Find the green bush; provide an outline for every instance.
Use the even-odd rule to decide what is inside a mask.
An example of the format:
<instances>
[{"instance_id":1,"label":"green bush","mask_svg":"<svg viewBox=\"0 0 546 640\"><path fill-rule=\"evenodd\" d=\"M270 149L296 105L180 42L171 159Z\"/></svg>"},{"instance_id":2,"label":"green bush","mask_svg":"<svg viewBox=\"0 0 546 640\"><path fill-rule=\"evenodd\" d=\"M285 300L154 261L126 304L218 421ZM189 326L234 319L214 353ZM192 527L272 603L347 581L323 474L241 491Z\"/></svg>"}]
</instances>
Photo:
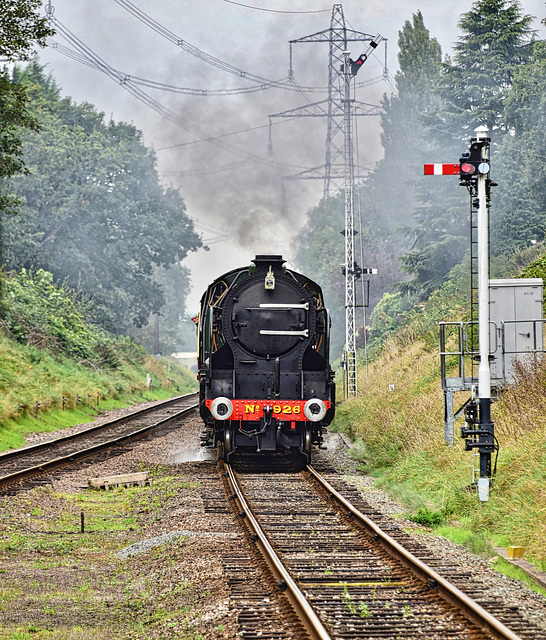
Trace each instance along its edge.
<instances>
[{"instance_id":1,"label":"green bush","mask_svg":"<svg viewBox=\"0 0 546 640\"><path fill-rule=\"evenodd\" d=\"M135 364L141 364L145 354L144 349L136 345L127 337L114 337L102 329L88 322L86 316L90 310L90 303L68 287L59 287L55 285L52 274L43 270L23 270L19 273L5 276L3 286L4 293L2 315L3 325L9 335L19 343L43 349L55 355L61 353L78 360L83 364L96 367L119 368L124 360Z\"/></svg>"},{"instance_id":2,"label":"green bush","mask_svg":"<svg viewBox=\"0 0 546 640\"><path fill-rule=\"evenodd\" d=\"M426 507L418 509L416 514L407 514L407 519L421 525L432 527L437 527L445 523L445 514L441 511L434 511Z\"/></svg>"}]
</instances>

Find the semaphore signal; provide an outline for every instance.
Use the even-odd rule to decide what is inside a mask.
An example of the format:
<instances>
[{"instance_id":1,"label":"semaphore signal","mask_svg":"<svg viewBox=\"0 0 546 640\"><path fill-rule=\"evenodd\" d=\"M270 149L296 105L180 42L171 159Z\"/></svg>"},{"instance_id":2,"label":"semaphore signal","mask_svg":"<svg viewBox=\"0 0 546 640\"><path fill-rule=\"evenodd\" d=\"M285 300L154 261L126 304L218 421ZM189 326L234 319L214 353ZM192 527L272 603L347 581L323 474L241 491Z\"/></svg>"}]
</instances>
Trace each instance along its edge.
<instances>
[{"instance_id":1,"label":"semaphore signal","mask_svg":"<svg viewBox=\"0 0 546 640\"><path fill-rule=\"evenodd\" d=\"M460 164L442 164L436 163L434 164L424 164L424 175L460 175Z\"/></svg>"},{"instance_id":2,"label":"semaphore signal","mask_svg":"<svg viewBox=\"0 0 546 640\"><path fill-rule=\"evenodd\" d=\"M491 456L497 449L494 431L494 424L491 418L491 386L489 330L490 319L489 312L489 223L490 187L497 185L489 179L490 166L489 157L490 138L487 137L488 129L485 125L475 129L476 137L471 139L469 151L462 154L457 164L424 164L424 175L459 175L460 185L467 187L471 196L472 208L477 209L478 254L477 258L478 276L478 341L479 353L474 354L479 363L478 376L478 398L472 397L466 404L465 415L466 421L460 436L466 439L465 450L477 450L480 458L480 476L478 480L478 488L479 500L486 502L489 498L489 487L492 474Z\"/></svg>"}]
</instances>

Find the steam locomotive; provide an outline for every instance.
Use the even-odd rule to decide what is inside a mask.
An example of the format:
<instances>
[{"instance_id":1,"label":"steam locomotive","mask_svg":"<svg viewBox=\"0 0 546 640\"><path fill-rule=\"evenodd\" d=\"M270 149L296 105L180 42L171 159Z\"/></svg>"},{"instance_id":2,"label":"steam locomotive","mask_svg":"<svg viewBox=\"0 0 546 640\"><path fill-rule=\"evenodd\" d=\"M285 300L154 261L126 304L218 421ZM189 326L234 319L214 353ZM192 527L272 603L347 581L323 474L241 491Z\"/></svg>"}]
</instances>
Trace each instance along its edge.
<instances>
[{"instance_id":1,"label":"steam locomotive","mask_svg":"<svg viewBox=\"0 0 546 640\"><path fill-rule=\"evenodd\" d=\"M334 375L329 362L329 342L330 320L319 285L303 275L286 268L281 255L257 255L251 266L235 269L218 278L208 287L201 300L198 327L198 365L200 385L200 415L206 424L202 444L212 446L223 442L223 458L228 461L234 453L261 453L265 455L288 450L302 463L310 462L312 445L322 445L324 428L333 420L335 409L335 390Z\"/></svg>"}]
</instances>

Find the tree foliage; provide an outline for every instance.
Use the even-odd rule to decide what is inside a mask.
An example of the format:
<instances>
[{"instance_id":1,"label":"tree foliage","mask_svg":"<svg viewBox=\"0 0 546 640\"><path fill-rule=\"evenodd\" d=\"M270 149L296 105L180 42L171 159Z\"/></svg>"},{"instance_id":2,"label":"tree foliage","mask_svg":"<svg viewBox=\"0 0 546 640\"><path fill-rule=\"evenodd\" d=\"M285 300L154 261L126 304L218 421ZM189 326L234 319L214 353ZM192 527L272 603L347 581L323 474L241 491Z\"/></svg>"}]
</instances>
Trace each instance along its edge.
<instances>
[{"instance_id":1,"label":"tree foliage","mask_svg":"<svg viewBox=\"0 0 546 640\"><path fill-rule=\"evenodd\" d=\"M5 294L3 320L3 325L11 337L20 343L34 346L54 354L64 353L94 367L103 365L114 368L120 365L122 359L135 361L141 361L144 354L143 350L123 337L114 339L102 329L86 322L86 311L90 306L90 301L83 299L81 295L65 286L59 287L55 285L52 274L41 269L29 270L23 269L20 273L11 275L5 279Z\"/></svg>"},{"instance_id":2,"label":"tree foliage","mask_svg":"<svg viewBox=\"0 0 546 640\"><path fill-rule=\"evenodd\" d=\"M45 39L54 33L44 18L40 17L38 11L41 6L41 0L0 0L0 58L7 62L26 60L34 53L36 45L45 47ZM0 178L6 178L24 170L24 164L22 154L22 144L18 133L21 128L28 128L36 131L39 123L28 111L28 99L24 87L14 84L6 70L1 70L0 75ZM0 211L15 211L19 201L5 191L0 184Z\"/></svg>"},{"instance_id":3,"label":"tree foliage","mask_svg":"<svg viewBox=\"0 0 546 640\"><path fill-rule=\"evenodd\" d=\"M47 37L53 35L54 31L47 23L47 19L40 16L40 11L42 4L42 0L0 0L0 57L10 62L29 60L36 51L36 45L43 47Z\"/></svg>"},{"instance_id":4,"label":"tree foliage","mask_svg":"<svg viewBox=\"0 0 546 640\"><path fill-rule=\"evenodd\" d=\"M472 131L479 125L486 125L491 132L495 129L505 130L504 111L504 102L512 85L514 76L520 66L529 62L531 56L533 31L531 27L533 19L531 15L524 15L519 0L476 0L469 11L461 16L459 26L463 33L454 46L455 52L453 62L445 63L442 93L446 103L443 111L444 123L456 136L461 132Z\"/></svg>"},{"instance_id":5,"label":"tree foliage","mask_svg":"<svg viewBox=\"0 0 546 640\"><path fill-rule=\"evenodd\" d=\"M128 123L104 122L104 116L88 104L76 105L68 98L61 98L55 82L45 74L37 62L32 62L25 71L15 69L14 78L17 85L23 84L32 98L32 113L40 117L42 125L40 134L29 132L23 134L25 161L30 174L12 178L10 185L13 192L22 202L20 216L10 216L4 222L4 259L7 269L40 268L51 272L57 282L65 281L94 300L93 319L102 326L117 333L128 333L132 322L138 326L146 323L150 313L160 310L164 300L161 288L154 278L155 267L171 267L201 245L178 191L161 188L155 166L155 156L143 143L141 132Z\"/></svg>"},{"instance_id":6,"label":"tree foliage","mask_svg":"<svg viewBox=\"0 0 546 640\"><path fill-rule=\"evenodd\" d=\"M498 152L495 157L498 161L495 170L499 186L495 199L499 204L492 210L492 243L495 254L511 252L524 248L531 242L542 242L546 236L546 130L546 42L537 42L534 46L532 60L518 70L514 77L513 86L507 97L505 105L505 119L511 131L504 138Z\"/></svg>"},{"instance_id":7,"label":"tree foliage","mask_svg":"<svg viewBox=\"0 0 546 640\"><path fill-rule=\"evenodd\" d=\"M452 269L464 259L470 247L470 203L456 178L423 177L423 162L456 163L468 146L477 126L485 124L490 129L492 177L500 186L492 192L491 225L491 249L497 265L515 263L510 254L546 239L546 73L546 43L536 40L531 16L525 14L518 0L475 0L469 11L460 16L461 35L455 44L453 57L442 60L440 46L425 26L424 16L419 11L405 22L399 33L399 70L395 77L396 91L383 98L382 130L383 158L359 189L364 221L364 254L373 253L379 247L403 268L410 278L404 280L397 269L391 269L392 281L376 281L382 292L392 291L391 282L397 281L401 295L389 294L374 314L372 324L380 333L387 330L385 325L408 308L408 303L423 301L448 278ZM336 203L324 203L308 212L308 220L300 237L297 260L308 269L316 265L338 304L340 322L343 327L343 284L335 268L343 259L343 243L336 233L343 226L342 202L340 198ZM382 259L362 265L389 269ZM500 278L510 275L507 268Z\"/></svg>"},{"instance_id":8,"label":"tree foliage","mask_svg":"<svg viewBox=\"0 0 546 640\"><path fill-rule=\"evenodd\" d=\"M495 139L493 151L493 164L497 159L496 148L503 145L502 137L510 130L504 107L513 91L512 86L518 71L529 63L533 33L531 26L533 17L523 14L520 3L516 0L476 0L469 11L461 16L459 26L463 32L456 43L453 60L448 59L442 64L435 91L437 99L432 110L425 114L424 120L431 158L438 162L457 162L478 125L486 125ZM413 243L411 248L402 258L404 269L414 278L402 287L423 299L442 284L451 268L461 260L469 246L469 206L454 184L436 183L432 189L421 185L414 193L418 202L415 212L415 227L411 233Z\"/></svg>"}]
</instances>

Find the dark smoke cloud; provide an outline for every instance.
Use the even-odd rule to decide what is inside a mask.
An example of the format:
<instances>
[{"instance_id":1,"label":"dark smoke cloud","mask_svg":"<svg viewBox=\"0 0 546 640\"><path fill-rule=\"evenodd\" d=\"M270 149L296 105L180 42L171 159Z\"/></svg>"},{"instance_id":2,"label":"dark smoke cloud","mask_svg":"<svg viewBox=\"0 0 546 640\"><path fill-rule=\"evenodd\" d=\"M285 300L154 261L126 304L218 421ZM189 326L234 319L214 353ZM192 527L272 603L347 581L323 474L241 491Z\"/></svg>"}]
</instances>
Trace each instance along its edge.
<instances>
[{"instance_id":1,"label":"dark smoke cloud","mask_svg":"<svg viewBox=\"0 0 546 640\"><path fill-rule=\"evenodd\" d=\"M257 93L226 97L199 97L156 92L151 95L176 113L185 125L181 129L136 100L104 75L85 67L50 49L40 54L65 92L78 102L89 101L114 119L132 122L145 133L146 143L157 149L158 168L166 185L178 188L185 199L189 214L201 225L215 228L227 236L225 241L210 244L210 251L193 255L186 261L192 270L193 289L189 308L195 309L203 287L220 273L247 262L257 253L276 252L289 257L291 241L303 223L307 209L317 204L322 194L321 181L282 181L283 177L324 162L325 122L311 117L273 126L273 155L268 155L268 128L264 128L212 142L178 145L243 129L268 125L268 115L293 109L326 96L321 94L304 95L275 89ZM133 0L136 5L164 26L197 47L244 70L275 79L286 77L289 66L289 41L328 28L333 3L318 3L314 0L257 0L248 4L283 10L301 11L325 8L327 13L287 15L255 11L218 0L181 0L175 3L158 3L151 0ZM78 1L54 0L55 16L112 66L133 75L182 86L204 88L228 88L249 85L241 78L228 75L185 53L136 20L111 0ZM432 35L438 39L447 54L458 35L457 24L459 14L471 8L472 0L420 0L369 1L349 0L342 4L349 27L372 34L380 33L388 39L390 72L395 73L398 30L419 8ZM301 85L327 86L328 45L324 44L300 44L294 46L294 72ZM373 166L381 157L378 118L359 118L358 145L363 165ZM359 91L358 100L378 104L382 94L391 90L382 82ZM359 81L382 74L383 49L359 74ZM544 17L544 0L524 0L523 11ZM354 44L355 56L361 51Z\"/></svg>"}]
</instances>

